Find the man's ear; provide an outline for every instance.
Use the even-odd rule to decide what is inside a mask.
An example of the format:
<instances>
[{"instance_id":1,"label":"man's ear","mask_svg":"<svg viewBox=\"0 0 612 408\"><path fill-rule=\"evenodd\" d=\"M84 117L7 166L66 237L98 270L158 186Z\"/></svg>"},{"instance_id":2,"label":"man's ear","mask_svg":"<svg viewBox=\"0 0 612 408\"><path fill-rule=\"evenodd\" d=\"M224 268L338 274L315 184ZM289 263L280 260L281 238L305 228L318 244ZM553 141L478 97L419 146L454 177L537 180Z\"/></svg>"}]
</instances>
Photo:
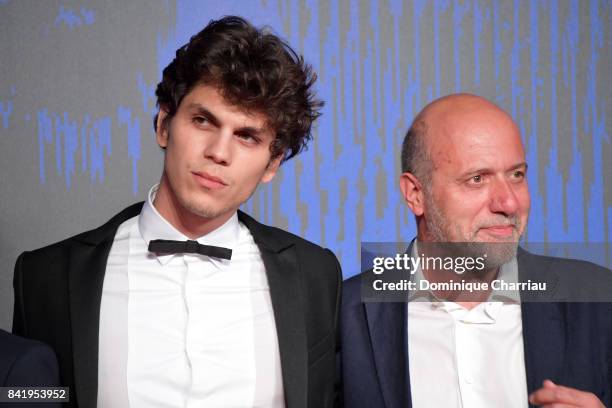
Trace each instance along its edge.
<instances>
[{"instance_id":1,"label":"man's ear","mask_svg":"<svg viewBox=\"0 0 612 408\"><path fill-rule=\"evenodd\" d=\"M278 170L282 161L283 155L279 155L277 158L270 160L266 169L261 179L261 182L266 183L270 182L274 177Z\"/></svg>"},{"instance_id":2,"label":"man's ear","mask_svg":"<svg viewBox=\"0 0 612 408\"><path fill-rule=\"evenodd\" d=\"M422 186L418 179L411 173L405 172L400 177L400 189L403 197L407 204L415 215L417 217L422 215L424 211L424 195Z\"/></svg>"},{"instance_id":3,"label":"man's ear","mask_svg":"<svg viewBox=\"0 0 612 408\"><path fill-rule=\"evenodd\" d=\"M162 107L161 106L156 120L156 139L159 146L163 149L167 148L168 140L168 124L165 120L169 112Z\"/></svg>"}]
</instances>

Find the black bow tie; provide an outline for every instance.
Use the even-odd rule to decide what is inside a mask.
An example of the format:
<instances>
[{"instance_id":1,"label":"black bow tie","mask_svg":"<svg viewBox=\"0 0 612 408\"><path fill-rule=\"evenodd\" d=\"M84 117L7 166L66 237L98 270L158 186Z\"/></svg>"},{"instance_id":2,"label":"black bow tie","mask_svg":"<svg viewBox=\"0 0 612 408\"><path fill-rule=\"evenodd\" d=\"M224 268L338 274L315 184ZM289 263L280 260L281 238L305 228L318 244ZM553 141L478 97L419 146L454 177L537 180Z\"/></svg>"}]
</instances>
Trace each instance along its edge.
<instances>
[{"instance_id":1,"label":"black bow tie","mask_svg":"<svg viewBox=\"0 0 612 408\"><path fill-rule=\"evenodd\" d=\"M148 250L151 252L171 254L182 253L194 253L222 259L230 260L232 255L232 250L227 248L201 244L193 240L181 241L156 239L149 242Z\"/></svg>"}]
</instances>

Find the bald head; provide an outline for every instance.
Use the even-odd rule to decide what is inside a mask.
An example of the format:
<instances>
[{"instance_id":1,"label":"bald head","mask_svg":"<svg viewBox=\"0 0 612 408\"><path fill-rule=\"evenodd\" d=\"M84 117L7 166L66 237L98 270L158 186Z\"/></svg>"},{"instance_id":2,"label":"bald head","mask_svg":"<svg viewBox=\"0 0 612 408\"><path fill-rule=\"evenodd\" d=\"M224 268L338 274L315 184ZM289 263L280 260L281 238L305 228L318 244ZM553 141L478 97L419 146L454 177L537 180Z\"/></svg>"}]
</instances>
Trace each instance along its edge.
<instances>
[{"instance_id":1,"label":"bald head","mask_svg":"<svg viewBox=\"0 0 612 408\"><path fill-rule=\"evenodd\" d=\"M450 113L464 112L486 108L497 110L503 113L502 109L492 102L482 97L476 95L464 93L460 93L456 94L452 94L436 99L422 109L414 120L426 120L429 118L435 119L437 115L442 115Z\"/></svg>"},{"instance_id":2,"label":"bald head","mask_svg":"<svg viewBox=\"0 0 612 408\"><path fill-rule=\"evenodd\" d=\"M453 136L461 132L469 131L469 127L477 127L479 122L494 123L500 126L510 127L519 132L509 115L495 104L482 97L470 94L452 94L434 100L419 112L413 121L403 141L401 157L402 173L408 172L413 174L426 186L430 184L432 172L436 169L435 152L443 153L453 139ZM521 144L520 138L516 141Z\"/></svg>"}]
</instances>

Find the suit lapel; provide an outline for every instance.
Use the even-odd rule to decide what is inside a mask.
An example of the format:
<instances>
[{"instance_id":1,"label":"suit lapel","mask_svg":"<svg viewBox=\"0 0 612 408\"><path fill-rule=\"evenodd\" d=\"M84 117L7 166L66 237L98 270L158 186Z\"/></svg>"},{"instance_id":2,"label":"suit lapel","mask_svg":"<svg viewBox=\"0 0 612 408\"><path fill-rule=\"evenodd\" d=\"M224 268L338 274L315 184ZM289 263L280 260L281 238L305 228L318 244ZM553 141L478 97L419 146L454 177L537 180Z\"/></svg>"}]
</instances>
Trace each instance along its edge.
<instances>
[{"instance_id":1,"label":"suit lapel","mask_svg":"<svg viewBox=\"0 0 612 408\"><path fill-rule=\"evenodd\" d=\"M376 371L386 408L400 408L411 407L410 384L408 367L407 340L407 318L406 313L407 303L373 303L363 303L366 311L368 328L373 351Z\"/></svg>"},{"instance_id":2,"label":"suit lapel","mask_svg":"<svg viewBox=\"0 0 612 408\"><path fill-rule=\"evenodd\" d=\"M547 268L547 264L539 258L519 248L518 259L519 279L522 283L528 279L547 282L547 291L541 294L532 295L521 293L522 302L521 303L525 364L528 394L540 388L544 379L550 379L557 382L563 382L563 371L566 346L565 309L563 303L554 303L546 300L553 297L558 283L558 277L555 271Z\"/></svg>"},{"instance_id":3,"label":"suit lapel","mask_svg":"<svg viewBox=\"0 0 612 408\"><path fill-rule=\"evenodd\" d=\"M408 359L408 325L407 314L408 304L400 302L365 302L364 304L374 360L380 387L386 408L412 408ZM411 254L415 240L412 240L405 253Z\"/></svg>"},{"instance_id":4,"label":"suit lapel","mask_svg":"<svg viewBox=\"0 0 612 408\"><path fill-rule=\"evenodd\" d=\"M563 305L559 303L522 303L523 334L526 372L528 391L530 393L540 388L544 379L551 379L556 382L562 382L563 367L566 350L565 343L565 329Z\"/></svg>"},{"instance_id":5,"label":"suit lapel","mask_svg":"<svg viewBox=\"0 0 612 408\"><path fill-rule=\"evenodd\" d=\"M103 283L107 260L117 228L122 222L139 214L143 203L139 203L127 208L98 229L84 233L74 238L74 245L70 253L68 277L70 313L72 336L73 362L76 398L79 406L95 406L97 398L98 370L98 349L100 306Z\"/></svg>"},{"instance_id":6,"label":"suit lapel","mask_svg":"<svg viewBox=\"0 0 612 408\"><path fill-rule=\"evenodd\" d=\"M267 275L274 314L280 354L284 393L287 406L291 408L307 407L308 374L307 335L305 325L301 283L299 265L295 251L295 247L292 242L280 239L279 235L271 228L264 226L245 214L239 211L239 218L249 229L260 251Z\"/></svg>"},{"instance_id":7,"label":"suit lapel","mask_svg":"<svg viewBox=\"0 0 612 408\"><path fill-rule=\"evenodd\" d=\"M93 247L82 245L71 252L69 280L73 355L74 374L77 399L80 406L95 406L97 393L98 339L101 294L107 257L113 242L111 239Z\"/></svg>"}]
</instances>

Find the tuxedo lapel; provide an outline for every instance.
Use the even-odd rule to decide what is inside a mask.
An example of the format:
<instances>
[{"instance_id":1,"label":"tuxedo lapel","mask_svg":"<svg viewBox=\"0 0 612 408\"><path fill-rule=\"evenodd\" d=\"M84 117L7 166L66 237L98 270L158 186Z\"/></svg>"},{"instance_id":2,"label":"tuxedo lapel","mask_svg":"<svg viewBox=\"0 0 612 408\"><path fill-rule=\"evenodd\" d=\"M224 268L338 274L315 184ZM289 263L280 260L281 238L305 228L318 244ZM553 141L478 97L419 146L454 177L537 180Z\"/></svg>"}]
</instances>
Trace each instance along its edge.
<instances>
[{"instance_id":1,"label":"tuxedo lapel","mask_svg":"<svg viewBox=\"0 0 612 408\"><path fill-rule=\"evenodd\" d=\"M74 249L71 254L69 277L70 302L72 337L73 357L75 384L78 405L84 407L95 406L97 393L98 339L101 294L107 257L113 242L112 238L94 247L83 245Z\"/></svg>"},{"instance_id":2,"label":"tuxedo lapel","mask_svg":"<svg viewBox=\"0 0 612 408\"><path fill-rule=\"evenodd\" d=\"M376 371L386 408L411 408L410 383L408 367L407 340L407 318L406 314L407 304L395 302L379 303L363 303L366 311L368 328L373 351Z\"/></svg>"},{"instance_id":3,"label":"tuxedo lapel","mask_svg":"<svg viewBox=\"0 0 612 408\"><path fill-rule=\"evenodd\" d=\"M99 323L102 288L108 255L113 244L114 236L119 225L126 220L140 213L142 202L127 208L98 229L84 233L74 238L73 246L70 253L68 277L72 337L73 361L76 398L79 406L84 407L95 406L97 398L98 369Z\"/></svg>"},{"instance_id":4,"label":"tuxedo lapel","mask_svg":"<svg viewBox=\"0 0 612 408\"><path fill-rule=\"evenodd\" d=\"M524 349L528 394L540 388L544 379L550 379L554 381L563 383L563 370L566 351L566 331L565 308L563 303L556 303L545 300L552 299L558 284L558 277L556 272L550 269L542 259L519 248L518 257L519 279L522 283L529 279L547 282L547 292L533 294L521 293L521 303Z\"/></svg>"},{"instance_id":5,"label":"tuxedo lapel","mask_svg":"<svg viewBox=\"0 0 612 408\"><path fill-rule=\"evenodd\" d=\"M294 408L307 407L307 398L308 380L307 376L308 364L307 335L305 325L300 270L294 246L292 242L280 239L273 228L263 226L247 215L239 211L239 218L249 229L260 251L266 271L274 314L280 354L283 385L287 407Z\"/></svg>"}]
</instances>

